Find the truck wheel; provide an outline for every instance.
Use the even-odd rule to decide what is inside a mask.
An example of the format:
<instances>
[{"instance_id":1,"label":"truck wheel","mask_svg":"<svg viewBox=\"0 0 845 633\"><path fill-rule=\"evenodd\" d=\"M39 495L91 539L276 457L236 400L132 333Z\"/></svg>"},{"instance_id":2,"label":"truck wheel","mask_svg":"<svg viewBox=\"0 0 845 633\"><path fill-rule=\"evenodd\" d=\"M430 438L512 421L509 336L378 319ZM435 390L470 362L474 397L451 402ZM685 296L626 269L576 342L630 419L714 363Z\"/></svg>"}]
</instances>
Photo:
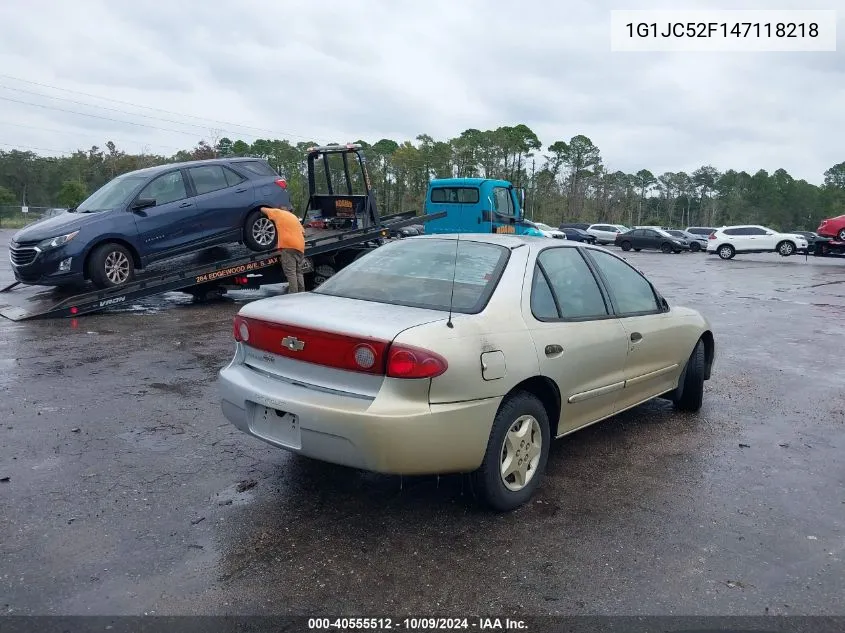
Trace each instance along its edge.
<instances>
[{"instance_id":1,"label":"truck wheel","mask_svg":"<svg viewBox=\"0 0 845 633\"><path fill-rule=\"evenodd\" d=\"M244 242L252 251L265 251L274 249L277 242L276 228L273 222L259 210L257 210L249 214L244 226Z\"/></svg>"},{"instance_id":2,"label":"truck wheel","mask_svg":"<svg viewBox=\"0 0 845 633\"><path fill-rule=\"evenodd\" d=\"M719 257L725 260L732 259L735 255L735 249L730 245L726 244L719 247L718 252Z\"/></svg>"},{"instance_id":3,"label":"truck wheel","mask_svg":"<svg viewBox=\"0 0 845 633\"><path fill-rule=\"evenodd\" d=\"M508 397L501 406L494 420L482 464L472 475L474 484L484 502L493 509L502 512L514 510L528 501L538 486L547 462L551 440L547 413L544 406L535 395L523 391Z\"/></svg>"},{"instance_id":4,"label":"truck wheel","mask_svg":"<svg viewBox=\"0 0 845 633\"><path fill-rule=\"evenodd\" d=\"M790 256L794 253L796 249L794 244L788 241L784 241L779 243L777 247L777 251L780 255L785 257Z\"/></svg>"},{"instance_id":5,"label":"truck wheel","mask_svg":"<svg viewBox=\"0 0 845 633\"><path fill-rule=\"evenodd\" d=\"M334 265L328 264L321 264L316 266L315 267L313 278L313 287L317 287L336 274L337 270Z\"/></svg>"},{"instance_id":6,"label":"truck wheel","mask_svg":"<svg viewBox=\"0 0 845 633\"><path fill-rule=\"evenodd\" d=\"M623 251L630 251L632 247L632 245L630 241L623 241L620 245Z\"/></svg>"},{"instance_id":7,"label":"truck wheel","mask_svg":"<svg viewBox=\"0 0 845 633\"><path fill-rule=\"evenodd\" d=\"M661 251L666 254L672 253L674 249L673 249L672 245L667 242L661 245Z\"/></svg>"},{"instance_id":8,"label":"truck wheel","mask_svg":"<svg viewBox=\"0 0 845 633\"><path fill-rule=\"evenodd\" d=\"M116 243L106 243L95 248L88 261L88 276L96 287L102 289L120 286L130 282L134 279L135 271L133 257L128 248Z\"/></svg>"}]
</instances>

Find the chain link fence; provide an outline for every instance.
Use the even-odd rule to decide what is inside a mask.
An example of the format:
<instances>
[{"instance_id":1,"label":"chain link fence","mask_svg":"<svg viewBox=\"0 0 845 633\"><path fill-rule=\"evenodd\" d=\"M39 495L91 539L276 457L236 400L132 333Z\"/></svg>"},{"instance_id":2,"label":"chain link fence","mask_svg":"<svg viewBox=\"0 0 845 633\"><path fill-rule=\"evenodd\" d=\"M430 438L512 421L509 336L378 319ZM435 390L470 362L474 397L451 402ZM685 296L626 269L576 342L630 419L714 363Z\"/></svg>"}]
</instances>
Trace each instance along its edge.
<instances>
[{"instance_id":1,"label":"chain link fence","mask_svg":"<svg viewBox=\"0 0 845 633\"><path fill-rule=\"evenodd\" d=\"M20 206L4 206L0 205L0 229L18 229L23 227L42 218L47 217L65 212L67 210L58 208L37 206L22 207Z\"/></svg>"}]
</instances>

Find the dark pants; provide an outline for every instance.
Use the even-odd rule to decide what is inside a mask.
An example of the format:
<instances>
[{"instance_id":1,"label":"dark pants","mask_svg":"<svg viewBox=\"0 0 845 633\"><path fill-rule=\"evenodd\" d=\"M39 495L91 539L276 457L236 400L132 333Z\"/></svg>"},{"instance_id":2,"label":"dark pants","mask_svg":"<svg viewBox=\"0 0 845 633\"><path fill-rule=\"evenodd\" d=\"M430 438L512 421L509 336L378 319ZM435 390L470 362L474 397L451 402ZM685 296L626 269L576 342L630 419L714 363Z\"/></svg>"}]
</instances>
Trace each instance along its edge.
<instances>
[{"instance_id":1,"label":"dark pants","mask_svg":"<svg viewBox=\"0 0 845 633\"><path fill-rule=\"evenodd\" d=\"M303 271L304 255L302 252L295 249L283 249L280 254L281 266L286 278L288 282L288 293L304 292L305 288Z\"/></svg>"}]
</instances>

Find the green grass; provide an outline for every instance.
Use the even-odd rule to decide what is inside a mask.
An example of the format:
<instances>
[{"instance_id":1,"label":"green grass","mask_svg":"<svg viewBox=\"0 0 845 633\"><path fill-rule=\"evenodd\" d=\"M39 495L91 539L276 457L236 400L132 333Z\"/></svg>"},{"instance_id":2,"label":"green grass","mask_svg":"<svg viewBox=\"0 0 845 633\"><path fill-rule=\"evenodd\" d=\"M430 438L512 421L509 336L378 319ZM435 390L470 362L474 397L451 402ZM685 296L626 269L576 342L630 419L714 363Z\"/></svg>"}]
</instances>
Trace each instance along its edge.
<instances>
[{"instance_id":1,"label":"green grass","mask_svg":"<svg viewBox=\"0 0 845 633\"><path fill-rule=\"evenodd\" d=\"M15 217L0 217L0 229L18 229L34 222L40 218L38 217L22 217L19 216Z\"/></svg>"}]
</instances>

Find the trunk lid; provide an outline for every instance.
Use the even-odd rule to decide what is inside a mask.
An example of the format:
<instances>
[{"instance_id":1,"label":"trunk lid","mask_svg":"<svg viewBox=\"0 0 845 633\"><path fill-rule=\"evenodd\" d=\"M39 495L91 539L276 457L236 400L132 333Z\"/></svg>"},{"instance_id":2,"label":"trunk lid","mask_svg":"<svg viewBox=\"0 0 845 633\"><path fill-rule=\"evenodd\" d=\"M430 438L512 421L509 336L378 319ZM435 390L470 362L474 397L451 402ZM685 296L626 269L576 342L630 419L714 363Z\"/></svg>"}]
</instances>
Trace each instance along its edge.
<instances>
[{"instance_id":1,"label":"trunk lid","mask_svg":"<svg viewBox=\"0 0 845 633\"><path fill-rule=\"evenodd\" d=\"M384 381L384 361L388 346L399 333L409 328L447 318L447 314L439 311L310 293L301 293L252 302L243 307L235 321L236 339L240 318L246 321L248 337L240 336L244 353L242 362L254 370L277 379L316 389L365 398L374 398ZM362 357L365 365L372 360L371 369L360 371Z\"/></svg>"}]
</instances>

